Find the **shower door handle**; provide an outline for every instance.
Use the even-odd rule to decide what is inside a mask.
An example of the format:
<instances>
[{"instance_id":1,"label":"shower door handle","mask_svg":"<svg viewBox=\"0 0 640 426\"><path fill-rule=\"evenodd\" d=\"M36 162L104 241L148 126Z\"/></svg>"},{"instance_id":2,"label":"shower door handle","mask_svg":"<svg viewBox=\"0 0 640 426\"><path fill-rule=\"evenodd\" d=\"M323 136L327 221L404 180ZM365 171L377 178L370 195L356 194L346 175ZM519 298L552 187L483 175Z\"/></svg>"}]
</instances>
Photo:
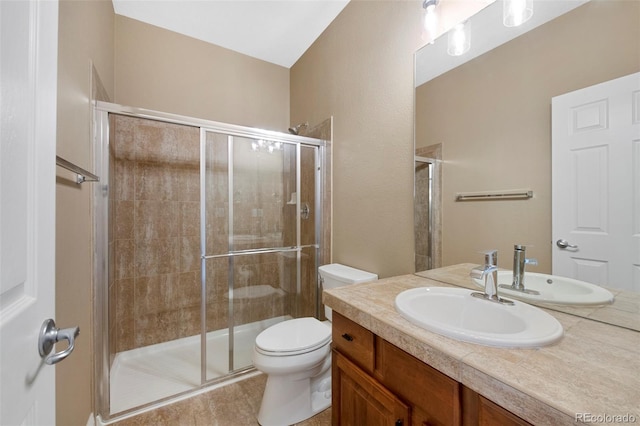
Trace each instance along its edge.
<instances>
[{"instance_id":1,"label":"shower door handle","mask_svg":"<svg viewBox=\"0 0 640 426\"><path fill-rule=\"evenodd\" d=\"M75 339L79 334L79 327L63 329L57 328L53 319L48 319L43 322L39 336L38 347L39 353L42 358L45 358L45 362L49 365L55 364L63 360L72 353L75 347ZM64 340L68 340L68 345L66 349L60 352L49 355L56 343Z\"/></svg>"},{"instance_id":2,"label":"shower door handle","mask_svg":"<svg viewBox=\"0 0 640 426\"><path fill-rule=\"evenodd\" d=\"M311 211L309 205L306 203L302 203L300 214L302 219L309 219Z\"/></svg>"}]
</instances>

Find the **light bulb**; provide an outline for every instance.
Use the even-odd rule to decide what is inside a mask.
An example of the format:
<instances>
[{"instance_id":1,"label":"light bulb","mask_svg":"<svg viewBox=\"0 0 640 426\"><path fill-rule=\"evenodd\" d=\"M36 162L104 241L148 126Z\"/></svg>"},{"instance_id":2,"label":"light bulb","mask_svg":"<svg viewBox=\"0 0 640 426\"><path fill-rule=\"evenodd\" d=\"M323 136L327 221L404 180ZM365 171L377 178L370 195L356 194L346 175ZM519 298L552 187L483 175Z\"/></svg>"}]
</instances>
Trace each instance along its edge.
<instances>
[{"instance_id":1,"label":"light bulb","mask_svg":"<svg viewBox=\"0 0 640 426\"><path fill-rule=\"evenodd\" d=\"M533 13L533 0L504 0L503 7L503 24L508 27L515 27L521 25L532 17Z\"/></svg>"},{"instance_id":2,"label":"light bulb","mask_svg":"<svg viewBox=\"0 0 640 426\"><path fill-rule=\"evenodd\" d=\"M459 56L467 52L470 48L470 26L468 21L466 21L456 25L449 31L448 36L448 54L452 56Z\"/></svg>"},{"instance_id":3,"label":"light bulb","mask_svg":"<svg viewBox=\"0 0 640 426\"><path fill-rule=\"evenodd\" d=\"M425 2L424 27L428 39L430 45L435 41L438 24L438 17L436 11L436 1L430 2Z\"/></svg>"}]
</instances>

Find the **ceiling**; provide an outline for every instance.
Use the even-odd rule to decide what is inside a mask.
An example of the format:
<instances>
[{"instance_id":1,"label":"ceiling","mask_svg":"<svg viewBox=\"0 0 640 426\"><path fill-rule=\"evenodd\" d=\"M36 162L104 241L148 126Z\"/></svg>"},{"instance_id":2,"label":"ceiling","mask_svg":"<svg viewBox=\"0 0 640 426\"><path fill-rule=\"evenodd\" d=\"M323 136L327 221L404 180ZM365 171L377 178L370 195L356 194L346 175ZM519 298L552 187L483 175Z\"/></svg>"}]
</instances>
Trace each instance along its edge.
<instances>
[{"instance_id":1,"label":"ceiling","mask_svg":"<svg viewBox=\"0 0 640 426\"><path fill-rule=\"evenodd\" d=\"M296 62L344 8L350 0L112 0L115 13L127 17L211 43L262 60L288 68Z\"/></svg>"}]
</instances>

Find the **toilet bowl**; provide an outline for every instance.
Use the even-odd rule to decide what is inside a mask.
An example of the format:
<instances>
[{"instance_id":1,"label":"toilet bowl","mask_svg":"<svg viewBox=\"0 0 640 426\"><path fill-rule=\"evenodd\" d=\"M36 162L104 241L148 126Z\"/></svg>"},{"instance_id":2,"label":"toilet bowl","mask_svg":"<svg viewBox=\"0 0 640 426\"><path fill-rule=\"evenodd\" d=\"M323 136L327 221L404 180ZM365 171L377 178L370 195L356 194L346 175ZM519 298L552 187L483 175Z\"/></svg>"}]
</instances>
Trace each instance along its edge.
<instances>
[{"instance_id":1,"label":"toilet bowl","mask_svg":"<svg viewBox=\"0 0 640 426\"><path fill-rule=\"evenodd\" d=\"M281 322L266 329L256 337L253 354L253 366L268 376L257 421L263 426L285 426L307 419L329 407L331 403L331 310L325 306L325 315L329 321L322 322L312 317L298 318ZM324 289L333 288L356 283L372 281L377 279L377 275L339 264L322 265L319 269Z\"/></svg>"}]
</instances>

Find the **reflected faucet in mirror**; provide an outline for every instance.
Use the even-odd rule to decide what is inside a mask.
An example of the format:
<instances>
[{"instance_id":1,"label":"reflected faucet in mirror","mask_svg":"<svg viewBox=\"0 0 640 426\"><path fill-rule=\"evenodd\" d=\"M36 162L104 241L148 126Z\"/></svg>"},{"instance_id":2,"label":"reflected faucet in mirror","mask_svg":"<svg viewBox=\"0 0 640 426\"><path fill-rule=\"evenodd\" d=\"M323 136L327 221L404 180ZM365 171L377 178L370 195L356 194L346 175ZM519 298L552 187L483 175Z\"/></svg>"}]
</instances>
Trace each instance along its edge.
<instances>
[{"instance_id":1,"label":"reflected faucet in mirror","mask_svg":"<svg viewBox=\"0 0 640 426\"><path fill-rule=\"evenodd\" d=\"M537 265L538 263L537 259L530 258L526 258L525 252L527 248L523 245L514 245L513 268L513 280L511 285L500 284L500 287L509 289L515 291L523 292L537 295L541 294L535 290L526 289L524 284L525 278L525 264Z\"/></svg>"}]
</instances>

